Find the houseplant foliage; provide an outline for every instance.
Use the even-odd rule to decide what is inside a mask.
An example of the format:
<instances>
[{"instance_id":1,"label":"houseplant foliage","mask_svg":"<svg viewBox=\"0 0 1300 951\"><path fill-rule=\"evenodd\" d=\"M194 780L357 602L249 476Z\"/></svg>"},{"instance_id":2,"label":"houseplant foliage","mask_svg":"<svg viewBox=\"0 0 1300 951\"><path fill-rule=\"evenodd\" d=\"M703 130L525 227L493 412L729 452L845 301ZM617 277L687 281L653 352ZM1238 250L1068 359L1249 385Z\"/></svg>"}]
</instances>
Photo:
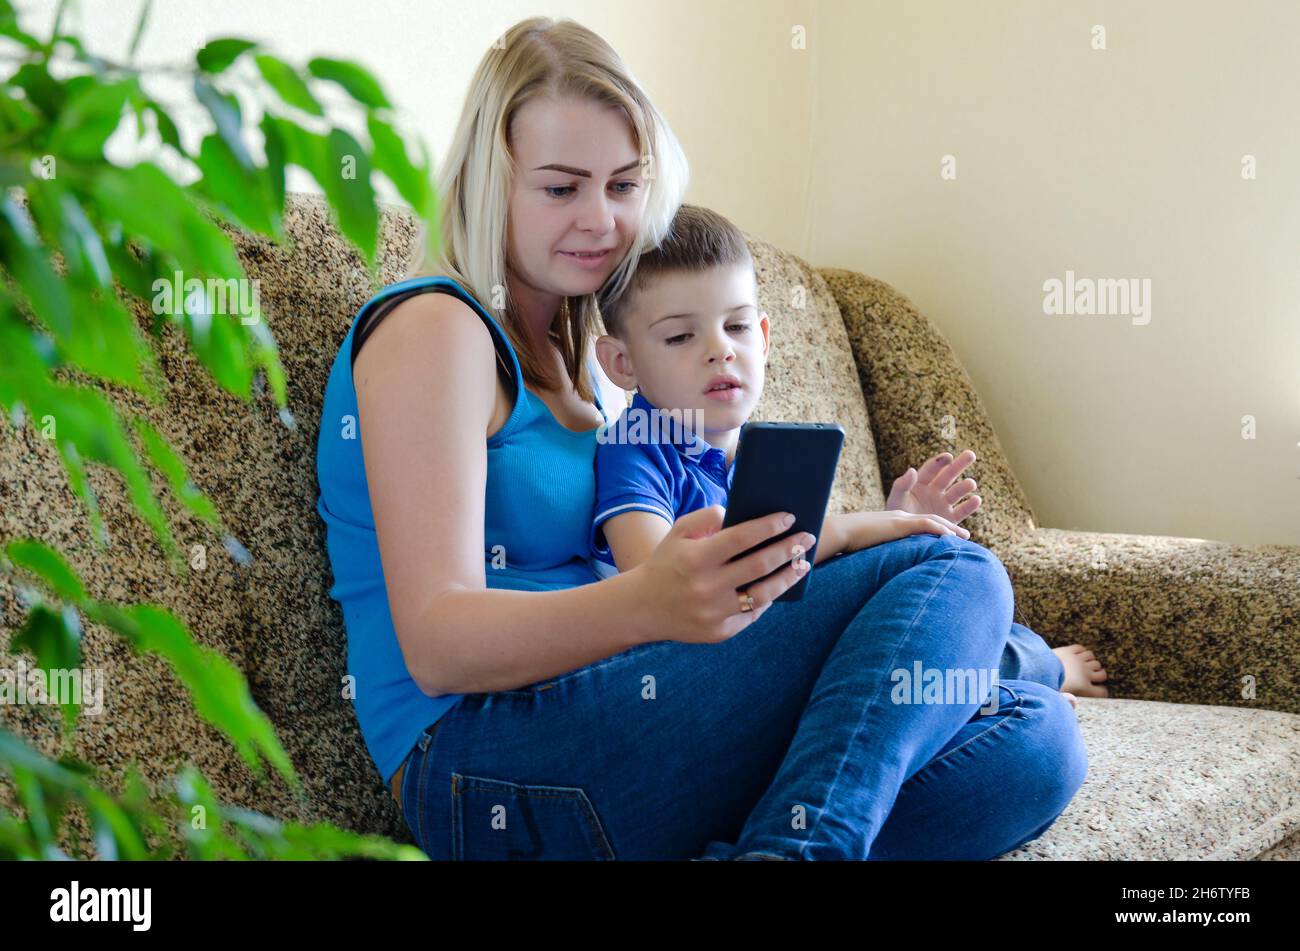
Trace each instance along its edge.
<instances>
[{"instance_id":1,"label":"houseplant foliage","mask_svg":"<svg viewBox=\"0 0 1300 951\"><path fill-rule=\"evenodd\" d=\"M217 384L251 406L256 375L262 374L286 426L293 426L275 342L259 312L233 319L222 311L221 289L250 284L221 221L282 243L286 169L296 165L321 185L340 233L358 249L376 286L379 210L371 176L382 175L425 222L431 251L436 251L438 211L427 150L413 162L379 82L358 64L321 57L295 66L251 39L225 38L207 43L191 63L166 68L210 118L214 129L190 148L172 118L180 104L162 102L148 91L151 70L133 66L152 2L143 2L126 60L115 64L95 54L64 24L65 4L60 4L48 39L23 31L9 0L0 2L0 405L11 426L30 425L52 443L101 549L108 537L85 467L93 462L114 470L175 571L187 570L146 467L156 468L181 504L210 527L236 559L247 557L209 498L189 479L186 461L144 417L120 410L104 392L128 389L159 406L166 385L154 347L170 321ZM45 757L5 728L0 717L0 769L20 806L17 815L0 808L0 858L172 858L424 857L419 850L323 824L300 826L218 803L202 773L187 766L164 793L150 790L132 765L119 789L107 789L92 767L66 752L56 760ZM0 568L11 575L28 613L9 641L8 652L32 655L31 669L46 677L78 667L83 619L104 625L138 651L163 658L188 692L197 713L227 737L256 776L265 777L267 765L295 790L302 787L270 722L252 700L244 675L222 655L197 643L183 622L159 604L109 604L93 599L63 554L36 539L0 539ZM106 159L106 142L124 128L157 147L143 160L125 166ZM320 95L331 86L367 131L365 143L335 124ZM199 288L166 306L158 305L158 282L178 274ZM62 704L62 743L68 750L81 710L76 700ZM79 810L94 839L68 847L70 810ZM154 323L146 334L121 298L149 301ZM196 175L183 185L162 168L167 157Z\"/></svg>"}]
</instances>

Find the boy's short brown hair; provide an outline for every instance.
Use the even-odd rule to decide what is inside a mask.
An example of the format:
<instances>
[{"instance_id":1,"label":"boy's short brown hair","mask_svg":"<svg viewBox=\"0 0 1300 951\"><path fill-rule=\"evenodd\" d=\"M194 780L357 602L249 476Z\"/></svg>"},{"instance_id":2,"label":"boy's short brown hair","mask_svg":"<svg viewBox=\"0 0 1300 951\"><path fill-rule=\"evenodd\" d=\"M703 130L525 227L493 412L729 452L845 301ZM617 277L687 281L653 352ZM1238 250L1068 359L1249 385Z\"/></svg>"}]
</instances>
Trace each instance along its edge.
<instances>
[{"instance_id":1,"label":"boy's short brown hair","mask_svg":"<svg viewBox=\"0 0 1300 951\"><path fill-rule=\"evenodd\" d=\"M675 215L668 233L658 246L642 254L631 281L623 295L615 300L600 297L598 303L607 334L621 338L634 296L663 274L686 271L697 272L720 266L730 266L744 262L753 263L747 243L741 231L725 217L705 207L682 204Z\"/></svg>"}]
</instances>

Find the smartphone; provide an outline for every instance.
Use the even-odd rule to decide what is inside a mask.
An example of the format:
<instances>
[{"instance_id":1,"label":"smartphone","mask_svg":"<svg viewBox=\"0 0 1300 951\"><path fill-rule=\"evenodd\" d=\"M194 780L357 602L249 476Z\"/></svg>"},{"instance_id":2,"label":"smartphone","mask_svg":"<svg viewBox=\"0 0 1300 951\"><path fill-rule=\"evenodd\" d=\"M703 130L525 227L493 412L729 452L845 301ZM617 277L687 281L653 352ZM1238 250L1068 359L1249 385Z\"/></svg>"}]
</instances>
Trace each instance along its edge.
<instances>
[{"instance_id":1,"label":"smartphone","mask_svg":"<svg viewBox=\"0 0 1300 951\"><path fill-rule=\"evenodd\" d=\"M741 427L734 472L723 524L723 528L782 511L793 513L796 519L789 529L733 557L730 561L735 561L777 540L802 532L812 533L818 540L803 556L811 566L803 577L779 596L776 601L794 601L802 598L813 574L812 567L844 437L843 427L830 423L750 422ZM769 575L784 569L788 562Z\"/></svg>"}]
</instances>

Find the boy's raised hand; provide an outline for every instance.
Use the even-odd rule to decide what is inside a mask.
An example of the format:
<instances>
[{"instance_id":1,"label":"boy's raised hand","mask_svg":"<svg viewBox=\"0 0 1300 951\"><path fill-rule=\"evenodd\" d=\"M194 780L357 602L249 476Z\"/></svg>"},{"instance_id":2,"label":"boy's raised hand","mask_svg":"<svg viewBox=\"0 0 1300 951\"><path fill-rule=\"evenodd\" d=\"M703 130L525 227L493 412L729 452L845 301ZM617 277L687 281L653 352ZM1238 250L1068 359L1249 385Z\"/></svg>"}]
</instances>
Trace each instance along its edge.
<instances>
[{"instance_id":1,"label":"boy's raised hand","mask_svg":"<svg viewBox=\"0 0 1300 951\"><path fill-rule=\"evenodd\" d=\"M900 510L916 514L937 515L956 524L976 511L983 502L977 494L962 498L976 489L976 481L968 478L953 485L955 479L977 458L973 450L965 450L954 459L949 452L940 453L926 462L919 471L910 468L893 482L885 508L889 510Z\"/></svg>"}]
</instances>

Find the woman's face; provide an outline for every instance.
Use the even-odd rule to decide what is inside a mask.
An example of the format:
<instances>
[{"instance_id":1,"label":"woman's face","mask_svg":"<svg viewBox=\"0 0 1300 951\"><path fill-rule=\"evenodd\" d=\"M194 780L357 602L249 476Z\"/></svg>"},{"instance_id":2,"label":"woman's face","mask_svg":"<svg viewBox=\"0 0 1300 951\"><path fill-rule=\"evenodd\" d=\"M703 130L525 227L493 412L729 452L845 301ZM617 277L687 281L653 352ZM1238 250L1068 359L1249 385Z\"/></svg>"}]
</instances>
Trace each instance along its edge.
<instances>
[{"instance_id":1,"label":"woman's face","mask_svg":"<svg viewBox=\"0 0 1300 951\"><path fill-rule=\"evenodd\" d=\"M561 100L539 99L530 101L515 114L511 129L511 147L517 170L510 192L508 223L508 266L518 279L537 292L578 297L598 291L626 255L638 233L646 192L641 167L641 155L630 123L621 109L586 100L568 98ZM583 260L571 252L604 251L603 257Z\"/></svg>"}]
</instances>

